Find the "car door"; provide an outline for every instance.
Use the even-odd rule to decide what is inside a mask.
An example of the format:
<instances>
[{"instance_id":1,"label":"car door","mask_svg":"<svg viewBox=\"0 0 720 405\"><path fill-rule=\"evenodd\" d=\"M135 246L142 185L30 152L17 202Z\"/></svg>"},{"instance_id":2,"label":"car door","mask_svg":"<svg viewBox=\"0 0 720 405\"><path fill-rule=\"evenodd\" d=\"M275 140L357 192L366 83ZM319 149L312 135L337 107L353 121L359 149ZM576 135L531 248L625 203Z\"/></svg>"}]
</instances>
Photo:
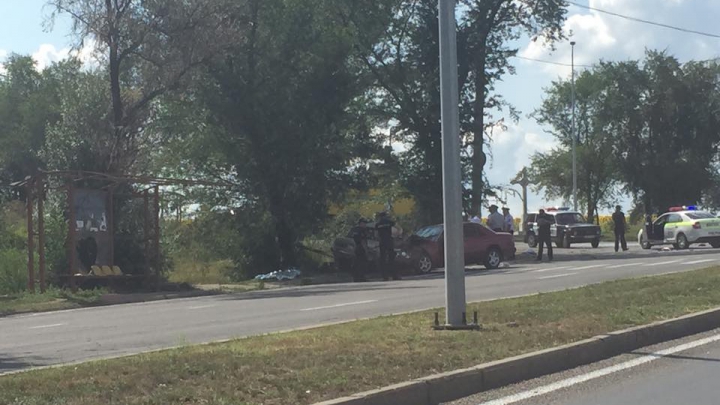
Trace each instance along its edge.
<instances>
[{"instance_id":1,"label":"car door","mask_svg":"<svg viewBox=\"0 0 720 405\"><path fill-rule=\"evenodd\" d=\"M482 255L481 237L480 229L483 225L471 223L464 223L463 229L464 241L464 256L466 265L480 262Z\"/></svg>"},{"instance_id":2,"label":"car door","mask_svg":"<svg viewBox=\"0 0 720 405\"><path fill-rule=\"evenodd\" d=\"M652 232L649 236L649 240L657 242L664 241L664 231L665 225L669 217L669 214L664 214L656 219L652 226Z\"/></svg>"},{"instance_id":3,"label":"car door","mask_svg":"<svg viewBox=\"0 0 720 405\"><path fill-rule=\"evenodd\" d=\"M678 232L678 224L682 222L682 217L678 214L669 214L664 229L664 236L665 242L674 243Z\"/></svg>"}]
</instances>

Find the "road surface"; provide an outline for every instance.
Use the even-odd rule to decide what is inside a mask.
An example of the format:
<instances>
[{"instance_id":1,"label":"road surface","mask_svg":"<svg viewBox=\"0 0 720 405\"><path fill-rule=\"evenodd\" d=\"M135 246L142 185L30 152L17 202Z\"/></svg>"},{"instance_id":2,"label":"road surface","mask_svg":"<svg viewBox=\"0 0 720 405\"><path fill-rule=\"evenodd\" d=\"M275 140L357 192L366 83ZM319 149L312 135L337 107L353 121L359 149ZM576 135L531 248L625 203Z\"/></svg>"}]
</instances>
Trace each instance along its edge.
<instances>
[{"instance_id":1,"label":"road surface","mask_svg":"<svg viewBox=\"0 0 720 405\"><path fill-rule=\"evenodd\" d=\"M638 350L609 360L466 398L445 405L597 405L620 404L645 405L676 405L681 404L704 405L717 405L720 397L717 376L720 371L720 329L706 333Z\"/></svg>"},{"instance_id":2,"label":"road surface","mask_svg":"<svg viewBox=\"0 0 720 405\"><path fill-rule=\"evenodd\" d=\"M328 323L444 306L444 275L440 272L434 275L398 281L311 286L237 294L182 299L15 316L0 318L0 374L31 367L59 364L122 355L188 344L207 342ZM618 254L600 249L591 250L594 260L587 260L584 248L557 251L555 263L521 264L491 271L468 270L466 281L467 298L469 302L560 290L615 279L697 269L720 263L720 251L711 249L671 252L635 250Z\"/></svg>"}]
</instances>

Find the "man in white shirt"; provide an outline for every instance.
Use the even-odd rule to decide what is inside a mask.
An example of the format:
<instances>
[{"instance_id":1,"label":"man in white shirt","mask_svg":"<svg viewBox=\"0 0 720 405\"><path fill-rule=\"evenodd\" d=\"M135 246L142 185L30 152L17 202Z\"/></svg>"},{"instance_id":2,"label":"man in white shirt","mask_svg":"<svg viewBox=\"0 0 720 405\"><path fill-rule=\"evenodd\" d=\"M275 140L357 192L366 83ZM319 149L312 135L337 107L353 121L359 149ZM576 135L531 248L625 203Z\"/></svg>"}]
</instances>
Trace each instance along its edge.
<instances>
[{"instance_id":1,"label":"man in white shirt","mask_svg":"<svg viewBox=\"0 0 720 405\"><path fill-rule=\"evenodd\" d=\"M471 218L469 221L472 223L482 224L482 220L477 214L477 210L473 210L472 212L471 210Z\"/></svg>"},{"instance_id":2,"label":"man in white shirt","mask_svg":"<svg viewBox=\"0 0 720 405\"><path fill-rule=\"evenodd\" d=\"M504 219L503 215L498 212L498 206L493 204L489 208L490 213L487 220L487 226L491 229L496 232L502 232L504 225Z\"/></svg>"},{"instance_id":3,"label":"man in white shirt","mask_svg":"<svg viewBox=\"0 0 720 405\"><path fill-rule=\"evenodd\" d=\"M514 234L514 219L510 213L509 214L509 209L508 207L504 207L502 208L504 220L504 229L503 227L504 232L510 233L511 235Z\"/></svg>"}]
</instances>

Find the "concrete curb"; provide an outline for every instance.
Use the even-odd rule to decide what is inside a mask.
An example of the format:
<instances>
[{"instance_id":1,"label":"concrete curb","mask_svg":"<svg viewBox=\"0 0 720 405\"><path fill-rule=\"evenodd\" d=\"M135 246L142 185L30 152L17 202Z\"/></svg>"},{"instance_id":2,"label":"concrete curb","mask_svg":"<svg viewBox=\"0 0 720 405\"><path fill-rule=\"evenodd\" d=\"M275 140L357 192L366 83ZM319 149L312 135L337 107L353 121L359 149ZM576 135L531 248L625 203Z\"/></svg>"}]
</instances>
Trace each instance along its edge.
<instances>
[{"instance_id":1,"label":"concrete curb","mask_svg":"<svg viewBox=\"0 0 720 405\"><path fill-rule=\"evenodd\" d=\"M644 347L711 330L720 327L720 307L710 310L598 336L571 344L483 364L473 367L430 376L333 400L317 403L313 405L437 405L443 402L449 402L475 394L603 360Z\"/></svg>"}]
</instances>

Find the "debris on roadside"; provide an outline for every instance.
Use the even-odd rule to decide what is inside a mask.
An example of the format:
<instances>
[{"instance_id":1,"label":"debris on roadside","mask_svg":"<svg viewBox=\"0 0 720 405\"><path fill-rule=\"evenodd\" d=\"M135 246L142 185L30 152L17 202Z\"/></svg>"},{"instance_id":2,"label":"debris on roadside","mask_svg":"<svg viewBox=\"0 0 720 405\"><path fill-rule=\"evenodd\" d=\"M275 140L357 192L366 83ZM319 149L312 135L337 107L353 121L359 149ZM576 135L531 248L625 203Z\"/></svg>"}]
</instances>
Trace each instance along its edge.
<instances>
[{"instance_id":1,"label":"debris on roadside","mask_svg":"<svg viewBox=\"0 0 720 405\"><path fill-rule=\"evenodd\" d=\"M254 280L276 280L280 281L287 280L293 280L301 276L301 271L294 268L284 270L279 270L264 274L257 275Z\"/></svg>"}]
</instances>

